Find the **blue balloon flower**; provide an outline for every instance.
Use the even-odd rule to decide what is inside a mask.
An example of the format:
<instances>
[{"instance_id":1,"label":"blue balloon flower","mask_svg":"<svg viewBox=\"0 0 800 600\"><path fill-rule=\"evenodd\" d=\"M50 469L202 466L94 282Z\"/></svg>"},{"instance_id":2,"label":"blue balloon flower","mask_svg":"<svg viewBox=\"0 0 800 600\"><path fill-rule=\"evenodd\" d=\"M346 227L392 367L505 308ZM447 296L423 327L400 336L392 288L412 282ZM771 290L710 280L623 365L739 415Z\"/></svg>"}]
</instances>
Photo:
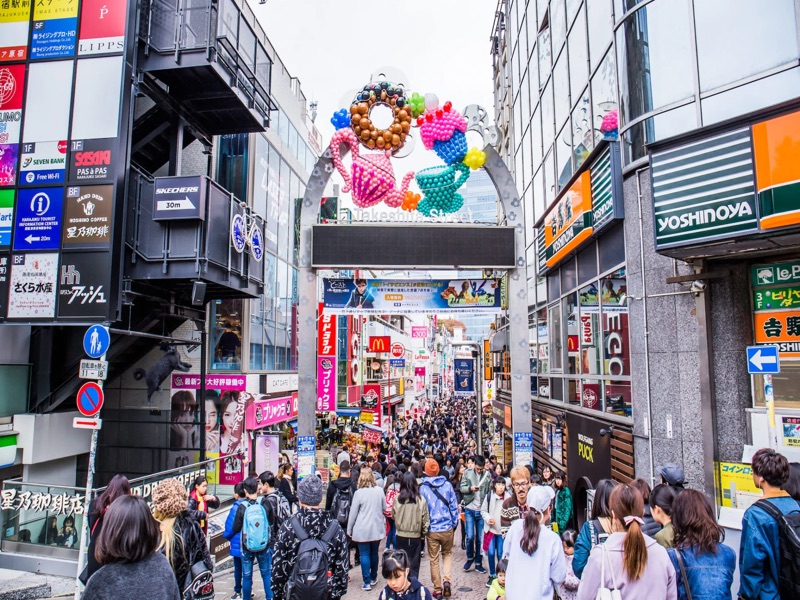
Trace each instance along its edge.
<instances>
[{"instance_id":1,"label":"blue balloon flower","mask_svg":"<svg viewBox=\"0 0 800 600\"><path fill-rule=\"evenodd\" d=\"M341 109L336 111L330 121L337 130L345 128L350 126L350 117L349 113L347 109Z\"/></svg>"}]
</instances>

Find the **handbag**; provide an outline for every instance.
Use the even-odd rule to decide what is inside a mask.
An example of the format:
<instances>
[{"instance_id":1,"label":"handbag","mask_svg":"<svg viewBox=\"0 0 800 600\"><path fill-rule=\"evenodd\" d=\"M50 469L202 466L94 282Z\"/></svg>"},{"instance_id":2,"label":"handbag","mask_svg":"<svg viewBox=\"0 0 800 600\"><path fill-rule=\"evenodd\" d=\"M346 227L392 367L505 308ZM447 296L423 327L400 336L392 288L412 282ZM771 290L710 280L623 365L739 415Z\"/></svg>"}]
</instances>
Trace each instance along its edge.
<instances>
[{"instance_id":1,"label":"handbag","mask_svg":"<svg viewBox=\"0 0 800 600\"><path fill-rule=\"evenodd\" d=\"M205 564L201 553L200 559L194 562L187 560L192 566L187 574L182 587L182 600L214 600L215 596L213 573ZM206 544L202 536L198 540L199 525L194 523L190 533L195 539L195 543Z\"/></svg>"},{"instance_id":2,"label":"handbag","mask_svg":"<svg viewBox=\"0 0 800 600\"><path fill-rule=\"evenodd\" d=\"M491 544L495 534L490 531L486 531L483 536L483 542L482 546L483 552L488 552L489 547Z\"/></svg>"},{"instance_id":3,"label":"handbag","mask_svg":"<svg viewBox=\"0 0 800 600\"><path fill-rule=\"evenodd\" d=\"M680 572L687 598L687 600L693 600L691 591L686 573L684 564L681 553L679 549L675 549L675 552Z\"/></svg>"},{"instance_id":4,"label":"handbag","mask_svg":"<svg viewBox=\"0 0 800 600\"><path fill-rule=\"evenodd\" d=\"M603 544L601 552L601 567L600 586L596 596L596 600L622 600L621 594L617 587L614 573L607 547ZM605 587L605 562L608 561L613 589Z\"/></svg>"}]
</instances>

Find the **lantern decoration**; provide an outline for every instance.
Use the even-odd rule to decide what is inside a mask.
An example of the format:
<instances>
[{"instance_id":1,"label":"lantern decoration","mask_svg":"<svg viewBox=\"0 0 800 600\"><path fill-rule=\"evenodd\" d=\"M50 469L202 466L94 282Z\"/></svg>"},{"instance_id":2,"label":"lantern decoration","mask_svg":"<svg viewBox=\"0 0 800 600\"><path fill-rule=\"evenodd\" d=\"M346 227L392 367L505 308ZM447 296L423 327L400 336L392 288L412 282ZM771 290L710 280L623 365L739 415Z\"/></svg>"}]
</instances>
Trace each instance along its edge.
<instances>
[{"instance_id":1,"label":"lantern decoration","mask_svg":"<svg viewBox=\"0 0 800 600\"><path fill-rule=\"evenodd\" d=\"M341 109L336 111L330 121L336 130L342 129L350 126L351 120L349 113L347 109Z\"/></svg>"},{"instance_id":2,"label":"lantern decoration","mask_svg":"<svg viewBox=\"0 0 800 600\"><path fill-rule=\"evenodd\" d=\"M364 146L370 149L381 150L389 150L393 153L398 152L403 146L412 124L412 112L408 109L404 88L387 81L377 81L365 85L361 91L357 93L350 107L350 124L355 134ZM393 122L387 129L377 129L370 117L371 110L378 105L384 105L390 108L393 114Z\"/></svg>"},{"instance_id":3,"label":"lantern decoration","mask_svg":"<svg viewBox=\"0 0 800 600\"><path fill-rule=\"evenodd\" d=\"M380 153L359 155L359 140L351 129L344 128L337 131L331 141L331 148L334 164L344 180L345 184L341 191L346 193L351 192L354 203L361 208L367 208L383 201L389 206L395 208L401 206L411 180L414 176L414 172L406 173L399 190L395 189L396 182L390 159L391 150ZM352 165L350 173L342 162L340 144L348 145L352 154Z\"/></svg>"}]
</instances>

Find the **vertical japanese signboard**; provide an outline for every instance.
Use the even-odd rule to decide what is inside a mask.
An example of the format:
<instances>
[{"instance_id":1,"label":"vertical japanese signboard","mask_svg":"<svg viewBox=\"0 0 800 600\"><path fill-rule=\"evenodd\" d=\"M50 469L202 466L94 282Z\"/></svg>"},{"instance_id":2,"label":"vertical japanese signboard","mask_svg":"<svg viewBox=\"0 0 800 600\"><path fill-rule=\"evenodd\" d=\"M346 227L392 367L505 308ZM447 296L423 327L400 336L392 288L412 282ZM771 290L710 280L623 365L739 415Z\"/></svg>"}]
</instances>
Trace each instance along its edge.
<instances>
[{"instance_id":1,"label":"vertical japanese signboard","mask_svg":"<svg viewBox=\"0 0 800 600\"><path fill-rule=\"evenodd\" d=\"M337 336L337 316L323 313L320 304L320 313L318 342L317 377L317 403L316 408L318 412L327 412L336 410L337 386L337 362L336 358Z\"/></svg>"},{"instance_id":2,"label":"vertical japanese signboard","mask_svg":"<svg viewBox=\"0 0 800 600\"><path fill-rule=\"evenodd\" d=\"M27 57L27 51L31 5L31 0L7 0L0 4L0 62L17 61L24 61Z\"/></svg>"},{"instance_id":3,"label":"vertical japanese signboard","mask_svg":"<svg viewBox=\"0 0 800 600\"><path fill-rule=\"evenodd\" d=\"M785 262L751 267L751 280L753 288L754 338L757 344L777 344L782 356L789 355L800 356L800 261Z\"/></svg>"}]
</instances>

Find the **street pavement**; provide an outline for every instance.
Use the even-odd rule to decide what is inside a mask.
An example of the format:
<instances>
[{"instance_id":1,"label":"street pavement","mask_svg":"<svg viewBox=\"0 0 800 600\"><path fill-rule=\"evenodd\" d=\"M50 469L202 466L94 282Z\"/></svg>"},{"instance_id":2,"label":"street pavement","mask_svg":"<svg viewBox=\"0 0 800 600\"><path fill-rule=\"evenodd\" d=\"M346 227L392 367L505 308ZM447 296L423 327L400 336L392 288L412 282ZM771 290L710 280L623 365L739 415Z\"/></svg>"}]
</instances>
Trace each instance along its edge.
<instances>
[{"instance_id":1,"label":"street pavement","mask_svg":"<svg viewBox=\"0 0 800 600\"><path fill-rule=\"evenodd\" d=\"M461 533L457 531L453 554L452 585L452 597L461 600L478 600L485 599L487 591L486 583L489 574L483 575L474 571L464 572L463 567L466 560L466 552L461 549ZM384 581L378 569L378 584L369 592L364 592L360 588L363 583L359 566L355 566L350 571L351 578L345 600L376 600L385 585ZM233 593L233 569L217 574L215 580L216 600L229 599ZM433 588L431 581L429 561L426 552L421 564L420 573L420 581L432 592ZM256 567L254 571L254 600L264 600L263 583ZM488 570L488 565L485 557L482 565ZM381 553L385 545L385 539L381 546Z\"/></svg>"}]
</instances>

